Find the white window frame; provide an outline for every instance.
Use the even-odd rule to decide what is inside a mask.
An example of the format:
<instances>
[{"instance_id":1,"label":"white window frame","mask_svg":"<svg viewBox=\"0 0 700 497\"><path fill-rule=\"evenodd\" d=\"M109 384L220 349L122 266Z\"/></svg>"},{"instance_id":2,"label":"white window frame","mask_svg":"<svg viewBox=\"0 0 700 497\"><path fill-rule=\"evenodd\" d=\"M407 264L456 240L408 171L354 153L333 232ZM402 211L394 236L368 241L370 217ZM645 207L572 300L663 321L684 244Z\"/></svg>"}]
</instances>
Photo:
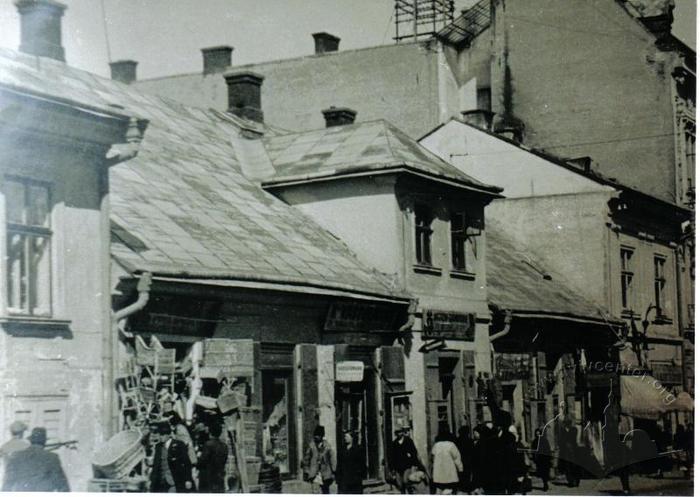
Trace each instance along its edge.
<instances>
[{"instance_id":1,"label":"white window frame","mask_svg":"<svg viewBox=\"0 0 700 497\"><path fill-rule=\"evenodd\" d=\"M2 275L2 307L3 315L31 318L51 318L54 314L54 280L55 274L54 251L54 239L52 207L52 197L53 189L51 183L24 176L9 174L4 176L0 185L0 189L3 193L2 200L2 210L0 210L0 220L3 226L1 239L2 247ZM29 237L38 237L46 239L48 244L47 251L48 274L46 283L48 294L48 302L46 311L37 313L32 307L32 295L27 295L26 307L11 307L9 300L9 284L10 272L8 246L11 231ZM47 190L47 226L43 227L30 225L26 219L21 223L11 225L8 215L9 210L7 192L7 186L9 182L20 183L26 189L30 186L38 186ZM25 270L25 273L29 279L29 270Z\"/></svg>"}]
</instances>

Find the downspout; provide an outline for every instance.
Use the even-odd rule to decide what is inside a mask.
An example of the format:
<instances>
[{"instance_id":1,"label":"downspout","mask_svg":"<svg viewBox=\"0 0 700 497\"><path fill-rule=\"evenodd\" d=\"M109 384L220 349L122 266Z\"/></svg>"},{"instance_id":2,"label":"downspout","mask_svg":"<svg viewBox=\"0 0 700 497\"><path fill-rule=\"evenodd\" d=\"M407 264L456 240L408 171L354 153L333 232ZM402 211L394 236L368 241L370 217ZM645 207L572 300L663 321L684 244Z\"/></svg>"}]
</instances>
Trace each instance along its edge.
<instances>
[{"instance_id":1,"label":"downspout","mask_svg":"<svg viewBox=\"0 0 700 497\"><path fill-rule=\"evenodd\" d=\"M506 310L505 313L504 324L504 328L500 331L489 337L489 340L492 344L496 340L505 336L509 334L511 327L512 317L512 313L510 310Z\"/></svg>"},{"instance_id":2,"label":"downspout","mask_svg":"<svg viewBox=\"0 0 700 497\"><path fill-rule=\"evenodd\" d=\"M102 362L102 397L103 403L101 415L103 428L107 439L116 431L115 412L116 414L114 387L115 366L114 360L117 343L117 329L115 315L111 312L112 304L110 298L111 292L110 239L109 178L108 167L133 159L137 154L149 120L130 117L125 134L125 143L114 143L106 152L103 160L106 167L101 186L102 192L101 212L103 255L102 269L103 281L103 311ZM147 280L146 293L150 284L150 273L145 273L149 276L141 280ZM143 306L148 301L147 294Z\"/></svg>"},{"instance_id":3,"label":"downspout","mask_svg":"<svg viewBox=\"0 0 700 497\"><path fill-rule=\"evenodd\" d=\"M148 302L150 295L150 289L152 280L152 276L150 272L144 272L140 277L137 286L138 297L136 301L126 307L112 313L111 322L111 332L106 339L106 346L104 347L103 364L108 365L104 375L103 386L105 393L106 407L105 425L108 438L117 431L117 407L115 402L116 396L114 395L115 387L114 383L115 379L115 371L117 366L115 357L118 344L119 328L119 322L144 308Z\"/></svg>"}]
</instances>

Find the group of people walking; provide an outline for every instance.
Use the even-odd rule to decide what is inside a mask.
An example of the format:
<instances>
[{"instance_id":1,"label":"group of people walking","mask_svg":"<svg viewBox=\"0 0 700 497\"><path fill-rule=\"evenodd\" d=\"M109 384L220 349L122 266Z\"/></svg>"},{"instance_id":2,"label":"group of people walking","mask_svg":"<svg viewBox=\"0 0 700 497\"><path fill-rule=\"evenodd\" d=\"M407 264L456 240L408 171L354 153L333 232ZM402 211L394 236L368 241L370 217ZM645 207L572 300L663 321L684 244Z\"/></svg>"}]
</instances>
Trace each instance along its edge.
<instances>
[{"instance_id":1,"label":"group of people walking","mask_svg":"<svg viewBox=\"0 0 700 497\"><path fill-rule=\"evenodd\" d=\"M451 433L446 425L441 425L430 452L429 468L419 459L417 451L407 429L398 430L396 439L392 444L390 460L391 479L402 493L428 493L430 483L436 494L470 493L505 494L525 493L529 490L524 448L520 442L516 430L508 424L495 424L489 423L476 426L473 439L467 427L461 428L457 437ZM430 477L425 479L421 478L422 474Z\"/></svg>"}]
</instances>

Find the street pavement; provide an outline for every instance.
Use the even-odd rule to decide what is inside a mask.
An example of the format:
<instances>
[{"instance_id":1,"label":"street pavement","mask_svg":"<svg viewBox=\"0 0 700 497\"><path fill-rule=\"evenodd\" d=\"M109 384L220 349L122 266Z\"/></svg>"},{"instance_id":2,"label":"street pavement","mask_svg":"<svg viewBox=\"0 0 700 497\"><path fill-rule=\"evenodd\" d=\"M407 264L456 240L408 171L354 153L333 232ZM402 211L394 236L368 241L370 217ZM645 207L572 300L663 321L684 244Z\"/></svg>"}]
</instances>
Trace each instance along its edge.
<instances>
[{"instance_id":1,"label":"street pavement","mask_svg":"<svg viewBox=\"0 0 700 497\"><path fill-rule=\"evenodd\" d=\"M639 475L630 476L631 495L671 495L678 496L693 495L693 480L685 479L680 472L669 472L661 479ZM533 477L533 488L532 495L623 495L621 483L618 477L610 477L602 479L589 479L581 480L579 487L569 488L565 483L556 480L550 483L548 492L543 492L541 480Z\"/></svg>"}]
</instances>

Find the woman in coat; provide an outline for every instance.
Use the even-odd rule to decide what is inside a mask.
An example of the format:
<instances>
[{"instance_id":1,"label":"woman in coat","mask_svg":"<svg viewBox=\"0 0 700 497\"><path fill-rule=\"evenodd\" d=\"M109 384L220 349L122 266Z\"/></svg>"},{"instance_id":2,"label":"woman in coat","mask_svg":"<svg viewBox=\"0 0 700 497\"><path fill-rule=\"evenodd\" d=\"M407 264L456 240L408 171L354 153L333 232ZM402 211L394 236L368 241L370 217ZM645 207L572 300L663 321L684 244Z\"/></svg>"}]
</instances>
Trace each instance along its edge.
<instances>
[{"instance_id":1,"label":"woman in coat","mask_svg":"<svg viewBox=\"0 0 700 497\"><path fill-rule=\"evenodd\" d=\"M438 494L455 494L459 483L459 473L463 472L463 467L459 450L453 441L453 437L448 430L443 428L439 432L431 452L432 462L432 480Z\"/></svg>"},{"instance_id":2,"label":"woman in coat","mask_svg":"<svg viewBox=\"0 0 700 497\"><path fill-rule=\"evenodd\" d=\"M351 430L346 430L343 435L343 443L338 452L336 475L339 494L363 494L363 480L366 472L365 463L365 455L363 449L356 442L355 438Z\"/></svg>"}]
</instances>

